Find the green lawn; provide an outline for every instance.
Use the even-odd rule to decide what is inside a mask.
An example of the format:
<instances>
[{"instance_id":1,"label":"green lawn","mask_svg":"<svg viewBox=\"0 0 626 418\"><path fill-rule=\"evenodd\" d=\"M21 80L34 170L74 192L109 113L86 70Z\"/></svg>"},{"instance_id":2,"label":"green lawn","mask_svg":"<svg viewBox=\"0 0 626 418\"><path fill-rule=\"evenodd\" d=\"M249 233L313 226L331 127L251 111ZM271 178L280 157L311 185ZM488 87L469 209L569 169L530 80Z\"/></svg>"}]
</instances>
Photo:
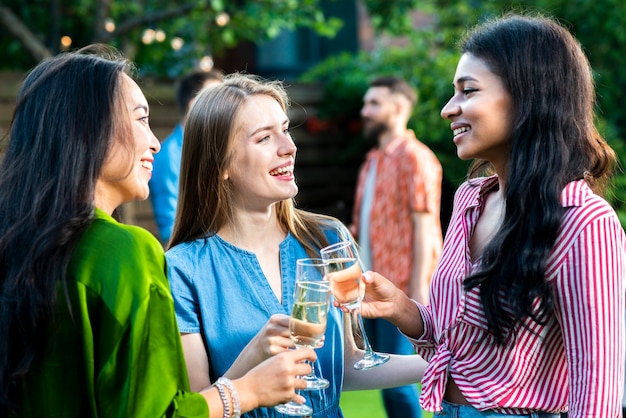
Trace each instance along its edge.
<instances>
[{"instance_id":1,"label":"green lawn","mask_svg":"<svg viewBox=\"0 0 626 418\"><path fill-rule=\"evenodd\" d=\"M386 414L382 402L380 391L376 390L369 391L358 391L342 392L340 403L345 418L386 418ZM432 414L428 412L423 411L422 418L432 418Z\"/></svg>"}]
</instances>

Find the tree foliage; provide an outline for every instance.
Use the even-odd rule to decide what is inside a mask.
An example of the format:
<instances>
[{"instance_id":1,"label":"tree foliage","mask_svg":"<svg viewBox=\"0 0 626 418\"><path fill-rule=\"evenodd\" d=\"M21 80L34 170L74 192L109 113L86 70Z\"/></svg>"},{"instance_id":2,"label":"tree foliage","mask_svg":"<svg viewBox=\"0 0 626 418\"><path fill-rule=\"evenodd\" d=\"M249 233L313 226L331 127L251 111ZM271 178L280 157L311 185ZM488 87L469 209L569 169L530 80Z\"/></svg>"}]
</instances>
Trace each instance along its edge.
<instances>
[{"instance_id":1,"label":"tree foliage","mask_svg":"<svg viewBox=\"0 0 626 418\"><path fill-rule=\"evenodd\" d=\"M126 56L134 60L143 71L153 74L174 76L187 69L203 55L217 56L225 50L243 40L261 41L273 38L283 30L291 30L297 27L308 27L325 36L334 36L342 23L338 18L323 16L320 0L188 0L184 1L170 0L66 0L35 0L28 2L21 0L3 0L0 9L0 48L4 53L0 68L24 70L31 67L44 57L57 53L62 49L60 41L64 35L72 38L71 48L76 48L95 42L101 42L111 44L123 50ZM150 28L157 35L144 41L144 36ZM172 42L175 38L178 49L172 48Z\"/></svg>"},{"instance_id":2,"label":"tree foliage","mask_svg":"<svg viewBox=\"0 0 626 418\"><path fill-rule=\"evenodd\" d=\"M377 32L387 32L393 35L404 35L411 32L412 28L412 22L410 18L410 14L412 10L416 9L419 3L417 0L396 0L392 1L386 0L363 0L368 10L372 17L372 25Z\"/></svg>"}]
</instances>

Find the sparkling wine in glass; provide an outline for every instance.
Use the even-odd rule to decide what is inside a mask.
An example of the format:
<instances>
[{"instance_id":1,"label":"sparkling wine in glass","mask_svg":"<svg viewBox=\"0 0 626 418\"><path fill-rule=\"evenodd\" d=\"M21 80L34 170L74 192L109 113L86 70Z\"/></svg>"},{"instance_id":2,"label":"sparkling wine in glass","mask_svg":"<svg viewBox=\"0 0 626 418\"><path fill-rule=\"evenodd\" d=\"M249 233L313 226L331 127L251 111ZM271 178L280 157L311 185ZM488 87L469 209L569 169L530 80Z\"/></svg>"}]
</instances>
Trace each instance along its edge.
<instances>
[{"instance_id":1,"label":"sparkling wine in glass","mask_svg":"<svg viewBox=\"0 0 626 418\"><path fill-rule=\"evenodd\" d=\"M290 336L297 348L307 347L315 349L320 347L324 339L330 302L330 287L328 282L324 281L324 261L320 259L299 259L297 263L297 277L295 285L294 300L289 326ZM313 409L305 404L298 404L293 402L275 406L279 412L290 415L299 416L310 415ZM309 375L302 377L307 383L306 390L323 389L329 386L328 380L315 376L313 363L312 371Z\"/></svg>"},{"instance_id":2,"label":"sparkling wine in glass","mask_svg":"<svg viewBox=\"0 0 626 418\"><path fill-rule=\"evenodd\" d=\"M304 258L296 260L296 283L305 282L316 283L325 288L326 294L321 291L316 294L310 294L308 298L315 296L319 296L319 300L315 301L315 305L320 307L319 312L312 310L310 304L307 312L301 305L308 297L297 292L303 289L296 287L296 291L294 297L294 304L291 317L292 321L290 324L292 338L297 346L301 346L306 345L313 348L318 348L322 345L323 337L326 327L328 311L330 304L330 297L329 284L325 279L326 271L325 267L326 261L320 258ZM307 381L307 390L324 389L329 386L328 380L318 377L315 373L315 362L312 365L312 372L303 378ZM308 338L302 330L305 326L309 328L309 334L313 335L317 332L316 341L306 340ZM312 319L303 321L303 315ZM319 320L313 319L319 314ZM302 337L303 341L299 341Z\"/></svg>"},{"instance_id":3,"label":"sparkling wine in glass","mask_svg":"<svg viewBox=\"0 0 626 418\"><path fill-rule=\"evenodd\" d=\"M358 370L363 370L375 367L388 361L390 357L389 354L377 353L372 350L366 335L360 310L361 303L365 292L365 285L362 279L362 269L360 259L354 243L350 241L343 241L321 249L321 256L327 263L326 267L327 277L331 287L332 294L341 305L349 310L353 323L357 324L362 335L364 347L364 357L356 362L353 367Z\"/></svg>"}]
</instances>

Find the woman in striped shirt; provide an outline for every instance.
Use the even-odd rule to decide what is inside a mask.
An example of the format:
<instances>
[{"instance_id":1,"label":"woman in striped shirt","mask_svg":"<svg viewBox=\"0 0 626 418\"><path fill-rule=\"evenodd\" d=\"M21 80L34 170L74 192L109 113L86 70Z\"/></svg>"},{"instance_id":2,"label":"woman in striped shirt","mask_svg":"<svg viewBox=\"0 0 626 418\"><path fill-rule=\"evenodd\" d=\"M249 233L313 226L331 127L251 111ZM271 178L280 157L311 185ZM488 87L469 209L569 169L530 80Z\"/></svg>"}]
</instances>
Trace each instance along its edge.
<instances>
[{"instance_id":1,"label":"woman in striped shirt","mask_svg":"<svg viewBox=\"0 0 626 418\"><path fill-rule=\"evenodd\" d=\"M462 53L453 82L455 93L442 110L442 117L450 121L459 158L474 160L468 179L456 192L454 209L440 261L432 280L429 306L417 305L379 274L368 272L363 278L369 286L363 308L364 316L387 318L412 340L418 353L430 362L422 382L421 406L444 416L462 417L503 416L552 417L568 410L569 417L620 418L624 368L625 234L614 211L600 195L615 163L615 154L594 127L594 88L590 66L578 42L565 28L546 17L511 15L484 24L471 31L462 44Z\"/></svg>"}]
</instances>

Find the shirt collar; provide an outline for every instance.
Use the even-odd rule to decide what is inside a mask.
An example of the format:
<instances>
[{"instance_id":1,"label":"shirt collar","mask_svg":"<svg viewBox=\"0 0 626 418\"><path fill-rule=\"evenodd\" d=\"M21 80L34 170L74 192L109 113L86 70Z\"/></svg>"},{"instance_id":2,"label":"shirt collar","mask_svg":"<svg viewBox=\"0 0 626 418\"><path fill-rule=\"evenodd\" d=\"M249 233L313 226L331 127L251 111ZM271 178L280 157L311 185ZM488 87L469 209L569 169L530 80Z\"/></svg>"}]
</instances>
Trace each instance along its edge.
<instances>
[{"instance_id":1,"label":"shirt collar","mask_svg":"<svg viewBox=\"0 0 626 418\"><path fill-rule=\"evenodd\" d=\"M484 179L480 185L480 188L479 195L482 196L491 191L492 189L497 188L498 184L498 177L497 175L493 175ZM472 181L471 179L470 182Z\"/></svg>"},{"instance_id":2,"label":"shirt collar","mask_svg":"<svg viewBox=\"0 0 626 418\"><path fill-rule=\"evenodd\" d=\"M561 193L560 200L563 207L573 207L582 206L583 202L587 199L590 194L593 194L593 192L588 185L584 179L573 181L565 186Z\"/></svg>"},{"instance_id":3,"label":"shirt collar","mask_svg":"<svg viewBox=\"0 0 626 418\"><path fill-rule=\"evenodd\" d=\"M94 219L102 219L108 221L117 222L114 218L103 210L97 207L95 207L94 214Z\"/></svg>"},{"instance_id":4,"label":"shirt collar","mask_svg":"<svg viewBox=\"0 0 626 418\"><path fill-rule=\"evenodd\" d=\"M473 178L468 180L468 185L478 187L478 192L475 196L473 200L468 204L467 209L479 207L484 200L484 196L488 193L493 189L498 186L498 178L497 174L492 176L488 177Z\"/></svg>"},{"instance_id":5,"label":"shirt collar","mask_svg":"<svg viewBox=\"0 0 626 418\"><path fill-rule=\"evenodd\" d=\"M415 138L414 134L412 130L407 130L404 134L399 136L395 138L385 146L385 148L377 150L381 153L385 155L390 155L404 142L412 137Z\"/></svg>"}]
</instances>

